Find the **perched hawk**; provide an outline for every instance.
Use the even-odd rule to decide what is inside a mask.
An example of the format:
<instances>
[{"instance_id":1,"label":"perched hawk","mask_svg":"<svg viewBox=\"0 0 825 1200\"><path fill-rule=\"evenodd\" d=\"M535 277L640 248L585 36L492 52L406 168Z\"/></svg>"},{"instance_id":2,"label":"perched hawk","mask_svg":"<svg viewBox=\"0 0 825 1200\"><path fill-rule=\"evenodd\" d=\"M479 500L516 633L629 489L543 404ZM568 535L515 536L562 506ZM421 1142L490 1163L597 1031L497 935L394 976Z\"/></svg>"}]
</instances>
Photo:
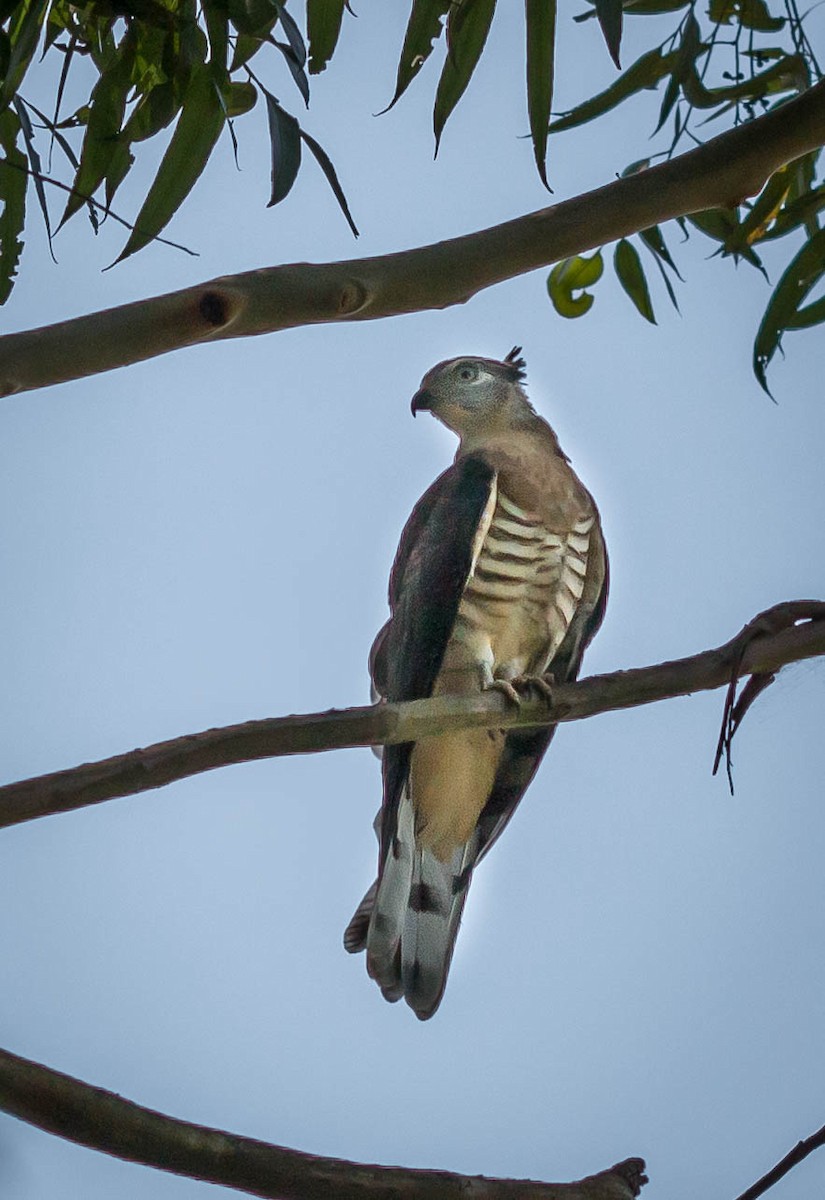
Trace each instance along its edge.
<instances>
[{"instance_id":1,"label":"perched hawk","mask_svg":"<svg viewBox=\"0 0 825 1200\"><path fill-rule=\"evenodd\" d=\"M516 346L504 361L461 357L442 362L427 373L412 401L412 413L427 409L460 437L456 459L419 500L402 534L389 584L390 619L377 636L369 659L375 693L389 701L405 701L440 694L471 694L497 687L518 703L518 690L576 678L584 650L601 624L607 595L608 564L596 505L569 465L552 429L534 410L523 389L525 365ZM383 803L376 825L380 844L378 878L354 914L343 939L347 951L367 951L367 970L390 1002L403 998L422 1021L432 1016L441 1000L473 868L502 831L531 780L554 733L554 726L528 730L471 730L386 747L383 754Z\"/></svg>"}]
</instances>

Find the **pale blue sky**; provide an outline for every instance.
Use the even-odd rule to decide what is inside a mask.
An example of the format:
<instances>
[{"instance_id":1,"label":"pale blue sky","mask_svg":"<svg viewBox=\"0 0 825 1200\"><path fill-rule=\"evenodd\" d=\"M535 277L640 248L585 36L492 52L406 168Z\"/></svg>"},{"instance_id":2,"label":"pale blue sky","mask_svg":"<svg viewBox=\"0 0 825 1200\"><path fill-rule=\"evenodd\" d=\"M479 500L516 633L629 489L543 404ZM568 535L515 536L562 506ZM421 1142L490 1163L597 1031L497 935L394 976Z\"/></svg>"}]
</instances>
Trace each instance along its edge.
<instances>
[{"instance_id":1,"label":"pale blue sky","mask_svg":"<svg viewBox=\"0 0 825 1200\"><path fill-rule=\"evenodd\" d=\"M825 1118L823 666L790 667L751 712L735 744L736 797L709 774L723 703L719 692L563 727L516 818L475 878L444 1004L430 1023L383 1001L362 966L341 949L341 931L374 872L379 769L368 750L247 765L1 833L0 844L0 1040L7 1048L176 1116L323 1154L491 1174L570 1180L637 1153L649 1161L649 1199L732 1198ZM686 277L679 318L654 280L657 331L641 320L608 276L587 319L563 323L547 302L542 271L487 292L461 307L374 323L319 327L188 350L123 371L5 400L0 404L0 771L10 781L222 723L366 702L366 653L386 611L386 580L399 533L413 502L453 455L453 438L433 421L409 419L409 399L427 367L455 353L501 354L523 344L531 394L601 506L614 577L607 619L585 662L585 673L656 662L723 642L760 609L786 598L823 597L824 342L820 330L791 338L771 373L777 407L759 391L749 369L751 341L769 291L754 270L708 259L709 243L668 238ZM168 233L201 252L196 260L157 245L104 275L123 238L113 226L94 240L78 219L59 237L54 268L32 220L21 281L3 315L4 329L24 328L259 265L383 253L483 227L547 203L526 141L521 10L499 12L489 50L432 163L432 68L389 115L372 117L391 96L404 8L363 0L304 120L334 159L363 236L356 245L312 161L283 205L266 211L269 171L263 110L239 122L241 173L227 142ZM108 1159L0 1117L0 1190L5 1200L186 1200L232 1193ZM645 151L656 101L647 96L605 122L552 144L551 179L560 200L607 181ZM558 105L567 106L613 72L594 24L563 26ZM773 1191L774 1200L801 1200L822 1189L825 1160L813 1158ZM269 78L284 103L298 100L284 71Z\"/></svg>"}]
</instances>

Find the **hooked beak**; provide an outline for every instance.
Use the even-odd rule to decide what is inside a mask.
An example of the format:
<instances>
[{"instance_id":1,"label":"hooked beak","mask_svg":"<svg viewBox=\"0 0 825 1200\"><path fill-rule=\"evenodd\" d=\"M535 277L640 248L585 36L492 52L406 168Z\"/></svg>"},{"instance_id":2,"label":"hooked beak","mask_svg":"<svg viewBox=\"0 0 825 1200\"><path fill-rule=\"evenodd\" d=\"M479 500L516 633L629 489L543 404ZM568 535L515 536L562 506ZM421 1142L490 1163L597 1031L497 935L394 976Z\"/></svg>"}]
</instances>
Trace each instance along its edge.
<instances>
[{"instance_id":1,"label":"hooked beak","mask_svg":"<svg viewBox=\"0 0 825 1200\"><path fill-rule=\"evenodd\" d=\"M435 402L435 398L431 392L424 388L418 390L413 397L411 403L411 411L414 418L419 411L431 411Z\"/></svg>"}]
</instances>

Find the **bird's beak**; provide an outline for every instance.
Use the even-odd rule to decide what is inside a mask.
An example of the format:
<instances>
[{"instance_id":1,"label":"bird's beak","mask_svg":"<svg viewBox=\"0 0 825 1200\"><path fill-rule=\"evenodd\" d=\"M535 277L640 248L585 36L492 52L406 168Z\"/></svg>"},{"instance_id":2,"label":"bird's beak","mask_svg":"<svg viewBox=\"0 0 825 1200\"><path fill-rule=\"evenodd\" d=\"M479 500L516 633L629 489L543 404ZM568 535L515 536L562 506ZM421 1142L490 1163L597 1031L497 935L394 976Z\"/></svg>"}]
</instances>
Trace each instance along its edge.
<instances>
[{"instance_id":1,"label":"bird's beak","mask_svg":"<svg viewBox=\"0 0 825 1200\"><path fill-rule=\"evenodd\" d=\"M426 389L422 388L413 396L411 403L411 411L414 418L418 411L432 411L435 402L435 398L431 392Z\"/></svg>"}]
</instances>

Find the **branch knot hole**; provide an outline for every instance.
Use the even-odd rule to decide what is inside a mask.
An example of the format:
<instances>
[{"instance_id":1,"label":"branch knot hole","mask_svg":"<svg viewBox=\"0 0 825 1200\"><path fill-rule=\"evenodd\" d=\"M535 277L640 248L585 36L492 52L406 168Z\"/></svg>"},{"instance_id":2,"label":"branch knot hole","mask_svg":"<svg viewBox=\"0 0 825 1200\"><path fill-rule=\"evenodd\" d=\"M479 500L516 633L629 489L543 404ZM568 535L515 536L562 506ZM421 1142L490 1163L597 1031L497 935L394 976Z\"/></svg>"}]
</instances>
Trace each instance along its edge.
<instances>
[{"instance_id":1,"label":"branch knot hole","mask_svg":"<svg viewBox=\"0 0 825 1200\"><path fill-rule=\"evenodd\" d=\"M344 316L352 315L364 307L368 298L368 291L362 282L351 278L343 284L338 294L337 307L339 315Z\"/></svg>"}]
</instances>

